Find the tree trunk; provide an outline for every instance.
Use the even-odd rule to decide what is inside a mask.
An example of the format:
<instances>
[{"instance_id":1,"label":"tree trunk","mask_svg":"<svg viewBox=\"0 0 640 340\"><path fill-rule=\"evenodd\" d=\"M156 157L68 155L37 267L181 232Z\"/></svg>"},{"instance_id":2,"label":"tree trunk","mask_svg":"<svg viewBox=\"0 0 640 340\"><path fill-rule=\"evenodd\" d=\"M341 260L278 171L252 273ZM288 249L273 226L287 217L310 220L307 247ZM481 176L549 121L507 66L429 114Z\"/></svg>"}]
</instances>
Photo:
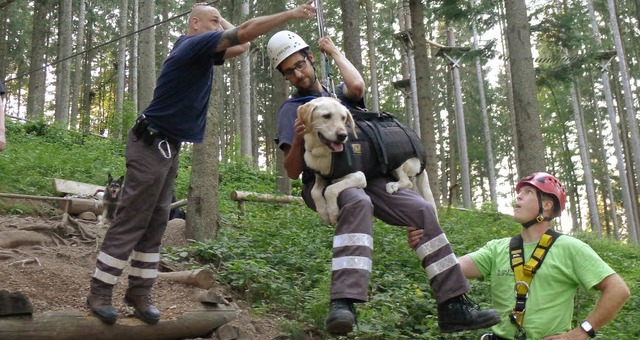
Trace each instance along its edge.
<instances>
[{"instance_id":1,"label":"tree trunk","mask_svg":"<svg viewBox=\"0 0 640 340\"><path fill-rule=\"evenodd\" d=\"M360 13L358 0L340 0L341 5L342 21L343 35L345 56L354 66L358 70L360 74L363 74L362 55L361 56L362 49L360 39L360 26L359 13Z\"/></svg>"},{"instance_id":2,"label":"tree trunk","mask_svg":"<svg viewBox=\"0 0 640 340\"><path fill-rule=\"evenodd\" d=\"M56 88L55 121L63 126L67 129L69 122L69 108L70 102L69 98L70 90L70 59L68 59L72 51L72 0L61 0L59 7L58 53L58 59L65 59L56 66Z\"/></svg>"},{"instance_id":3,"label":"tree trunk","mask_svg":"<svg viewBox=\"0 0 640 340\"><path fill-rule=\"evenodd\" d=\"M21 339L25 340L46 339L67 340L84 339L107 340L170 339L178 339L207 337L217 328L237 318L237 310L232 306L217 305L216 307L208 307L204 306L200 309L188 311L178 318L169 320L161 320L157 325L148 325L136 319L128 318L113 325L108 325L84 311L56 311L34 314L32 318L18 317L10 317L0 318L0 339Z\"/></svg>"},{"instance_id":4,"label":"tree trunk","mask_svg":"<svg viewBox=\"0 0 640 340\"><path fill-rule=\"evenodd\" d=\"M505 5L505 13L507 24L507 37L511 72L517 76L511 78L514 96L514 105L517 134L517 146L520 157L518 161L518 170L519 178L537 171L546 170L546 164L537 97L537 91L531 49L529 24L524 0L506 0Z\"/></svg>"},{"instance_id":5,"label":"tree trunk","mask_svg":"<svg viewBox=\"0 0 640 340\"><path fill-rule=\"evenodd\" d=\"M90 50L85 53L83 62L82 75L83 97L80 112L81 121L80 122L81 127L80 130L84 133L89 133L91 125L91 106L93 98L95 94L92 90L92 81L91 74L93 63L93 59L95 54L95 50ZM92 46L94 31L91 29L87 31L86 38L86 42L85 46ZM90 9L87 14L88 16L87 27L92 27L94 21L94 14ZM88 2L89 8L92 8L90 1L89 4Z\"/></svg>"},{"instance_id":6,"label":"tree trunk","mask_svg":"<svg viewBox=\"0 0 640 340\"><path fill-rule=\"evenodd\" d=\"M139 50L139 71L141 76L139 78L139 105L141 109L148 106L152 99L156 81L155 46L155 29L151 26L154 24L155 0L145 0L140 3L139 13L140 19L140 27L145 30L140 33Z\"/></svg>"},{"instance_id":7,"label":"tree trunk","mask_svg":"<svg viewBox=\"0 0 640 340\"><path fill-rule=\"evenodd\" d=\"M485 148L487 155L486 165L489 184L491 202L497 205L497 199L496 180L494 159L492 141L491 127L487 110L487 106L485 94L484 79L480 57L476 57L475 59L479 96L482 115ZM474 20L472 25L473 37L473 43L475 51L479 49L478 37L476 21Z\"/></svg>"},{"instance_id":8,"label":"tree trunk","mask_svg":"<svg viewBox=\"0 0 640 340\"><path fill-rule=\"evenodd\" d=\"M117 53L116 86L114 121L112 125L111 124L113 131L110 131L110 137L120 140L123 138L123 108L125 93L125 82L126 60L126 40L121 38L118 42ZM128 0L121 0L121 7L119 15L119 27L120 36L126 35L128 14Z\"/></svg>"},{"instance_id":9,"label":"tree trunk","mask_svg":"<svg viewBox=\"0 0 640 340\"><path fill-rule=\"evenodd\" d=\"M138 88L138 69L139 34L137 32L131 36L129 51L130 49L129 67L130 65L129 76L129 91L131 98L133 107L136 113L140 112L138 94L139 93ZM132 0L131 10L132 8L131 22L132 26L130 31L135 32L139 29L139 0Z\"/></svg>"},{"instance_id":10,"label":"tree trunk","mask_svg":"<svg viewBox=\"0 0 640 340\"><path fill-rule=\"evenodd\" d=\"M33 28L31 40L30 68L31 72L29 79L29 85L27 107L27 119L36 120L44 117L44 108L46 84L46 68L42 66L46 63L47 39L48 25L47 23L48 1L44 0L36 0L34 3Z\"/></svg>"},{"instance_id":11,"label":"tree trunk","mask_svg":"<svg viewBox=\"0 0 640 340\"><path fill-rule=\"evenodd\" d=\"M609 21L611 25L611 30L616 49L622 86L623 87L624 111L630 138L631 154L633 162L632 168L636 171L633 175L636 179L640 179L640 137L638 129L638 124L635 115L631 88L625 54L622 44L621 36L617 20L618 20L615 8L615 4L614 0L607 0L609 12ZM629 228L629 237L632 244L637 245L639 241L638 230L639 226ZM636 191L640 191L640 188L635 187ZM637 211L637 205L633 208Z\"/></svg>"},{"instance_id":12,"label":"tree trunk","mask_svg":"<svg viewBox=\"0 0 640 340\"><path fill-rule=\"evenodd\" d=\"M370 85L370 91L371 99L369 107L375 112L380 112L379 95L377 72L376 43L375 42L372 4L372 0L365 0L366 12L367 34L367 38L370 78L371 76Z\"/></svg>"},{"instance_id":13,"label":"tree trunk","mask_svg":"<svg viewBox=\"0 0 640 340\"><path fill-rule=\"evenodd\" d=\"M77 54L74 59L74 66L75 68L72 80L71 89L72 87L71 98L71 103L70 126L72 130L78 129L79 114L81 105L82 81L83 54ZM78 16L78 25L76 39L76 52L83 51L85 44L85 28L86 6L85 1L79 1Z\"/></svg>"},{"instance_id":14,"label":"tree trunk","mask_svg":"<svg viewBox=\"0 0 640 340\"><path fill-rule=\"evenodd\" d=\"M461 183L462 189L463 206L468 209L472 207L470 185L470 176L468 156L466 132L466 125L462 95L461 83L459 67L456 61L451 68L454 89L455 101L455 114L457 128L456 133L458 143L458 147L460 166ZM449 26L447 31L449 47L455 47L456 43L454 35L453 28Z\"/></svg>"},{"instance_id":15,"label":"tree trunk","mask_svg":"<svg viewBox=\"0 0 640 340\"><path fill-rule=\"evenodd\" d=\"M214 77L206 123L205 136L202 144L195 144L193 148L191 177L188 195L187 215L185 233L185 238L203 241L215 239L219 226L219 211L218 207L219 187L218 179L220 146L219 123L220 111L223 107L221 97L223 82L221 71Z\"/></svg>"},{"instance_id":16,"label":"tree trunk","mask_svg":"<svg viewBox=\"0 0 640 340\"><path fill-rule=\"evenodd\" d=\"M410 0L409 2L411 17L411 36L414 44L415 72L419 118L420 135L426 154L426 170L429 178L429 182L436 204L440 204L443 193L440 190L438 170L438 160L436 151L435 116L432 94L431 69L431 61L428 52L423 12L423 6L421 1L417 0Z\"/></svg>"},{"instance_id":17,"label":"tree trunk","mask_svg":"<svg viewBox=\"0 0 640 340\"><path fill-rule=\"evenodd\" d=\"M251 110L250 95L251 76L250 71L250 51L246 51L239 56L240 61L239 80L240 93L239 102L239 112L240 128L239 133L241 145L241 157L251 159L253 155L252 146ZM243 0L242 5L242 21L248 20L249 10L249 4L248 0Z\"/></svg>"}]
</instances>

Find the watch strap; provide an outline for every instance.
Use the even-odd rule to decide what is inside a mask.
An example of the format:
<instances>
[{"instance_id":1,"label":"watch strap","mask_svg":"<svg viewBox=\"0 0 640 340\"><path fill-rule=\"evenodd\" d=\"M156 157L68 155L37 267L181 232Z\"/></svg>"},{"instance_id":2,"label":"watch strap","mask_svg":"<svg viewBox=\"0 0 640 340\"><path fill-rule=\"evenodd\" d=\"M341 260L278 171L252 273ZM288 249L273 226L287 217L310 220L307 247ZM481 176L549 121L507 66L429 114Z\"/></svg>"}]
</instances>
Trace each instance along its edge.
<instances>
[{"instance_id":1,"label":"watch strap","mask_svg":"<svg viewBox=\"0 0 640 340\"><path fill-rule=\"evenodd\" d=\"M585 320L580 325L581 328L588 334L590 338L595 338L596 334L592 326L589 322Z\"/></svg>"}]
</instances>

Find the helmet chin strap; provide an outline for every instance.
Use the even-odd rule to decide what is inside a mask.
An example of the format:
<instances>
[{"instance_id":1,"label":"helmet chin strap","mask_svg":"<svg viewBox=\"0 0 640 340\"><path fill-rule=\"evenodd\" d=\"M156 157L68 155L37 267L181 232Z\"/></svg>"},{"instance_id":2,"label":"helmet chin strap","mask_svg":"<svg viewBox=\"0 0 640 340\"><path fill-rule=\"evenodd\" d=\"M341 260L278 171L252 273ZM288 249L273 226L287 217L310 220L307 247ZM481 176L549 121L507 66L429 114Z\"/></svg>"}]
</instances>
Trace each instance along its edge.
<instances>
[{"instance_id":1,"label":"helmet chin strap","mask_svg":"<svg viewBox=\"0 0 640 340\"><path fill-rule=\"evenodd\" d=\"M538 216L532 220L528 222L520 224L525 228L526 229L527 229L534 225L543 221L550 221L554 218L543 216L542 196L539 190L536 190L536 191L538 202L539 207Z\"/></svg>"}]
</instances>

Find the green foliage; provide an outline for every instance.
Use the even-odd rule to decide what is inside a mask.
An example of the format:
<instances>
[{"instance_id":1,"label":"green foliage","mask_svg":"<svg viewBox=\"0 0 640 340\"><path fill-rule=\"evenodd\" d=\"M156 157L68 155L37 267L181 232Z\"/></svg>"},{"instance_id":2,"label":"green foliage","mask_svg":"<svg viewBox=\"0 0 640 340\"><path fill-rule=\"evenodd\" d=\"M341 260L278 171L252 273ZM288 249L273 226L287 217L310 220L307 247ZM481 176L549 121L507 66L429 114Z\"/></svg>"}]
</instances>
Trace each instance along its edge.
<instances>
[{"instance_id":1,"label":"green foliage","mask_svg":"<svg viewBox=\"0 0 640 340\"><path fill-rule=\"evenodd\" d=\"M274 192L275 175L260 171L245 160L225 156L220 166L220 229L218 239L208 242L196 242L184 248L164 248L164 259L183 263L190 267L208 267L215 271L219 283L230 286L240 299L248 301L257 313L267 312L283 318L283 329L293 339L305 339L310 328L320 333L316 337L323 337L324 320L328 311L333 229L324 224L313 211L300 204L247 203L244 216L238 218L236 203L227 198L231 190L247 190L268 193ZM374 265L371 277L368 303L358 305L359 326L353 337L360 339L461 339L478 338L482 331L443 335L438 332L436 307L426 275L414 253L407 247L405 229L386 225L376 220L374 227ZM0 154L0 191L42 195L54 194L50 178L55 177L92 183L104 183L107 171L115 175L124 173L124 146L122 142L69 132L39 123L23 125L7 122L8 148ZM575 235L590 245L627 281L633 295L615 320L599 332L607 338L628 339L640 337L640 325L635 321L640 302L640 251L636 248L587 234ZM491 239L513 236L520 228L510 217L493 212L488 205L480 210L443 209L439 213L440 222L456 253L460 255L476 250ZM581 291L577 294L574 321L582 320L591 310L598 296L595 291ZM471 281L473 299L485 308L490 305L488 282ZM181 164L178 187L188 187L190 166L190 149L187 145L181 154ZM30 214L34 208L22 202L5 208L0 201L0 209L6 214Z\"/></svg>"}]
</instances>

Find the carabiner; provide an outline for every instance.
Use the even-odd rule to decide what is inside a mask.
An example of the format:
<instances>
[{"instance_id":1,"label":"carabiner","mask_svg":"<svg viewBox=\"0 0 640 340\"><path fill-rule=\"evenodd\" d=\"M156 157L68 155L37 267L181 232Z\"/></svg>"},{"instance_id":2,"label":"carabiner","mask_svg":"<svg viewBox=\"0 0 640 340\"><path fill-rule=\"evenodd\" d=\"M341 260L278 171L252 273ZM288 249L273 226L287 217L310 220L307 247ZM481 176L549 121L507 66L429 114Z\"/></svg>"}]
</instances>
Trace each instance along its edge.
<instances>
[{"instance_id":1,"label":"carabiner","mask_svg":"<svg viewBox=\"0 0 640 340\"><path fill-rule=\"evenodd\" d=\"M162 139L158 144L158 148L160 152L164 158L169 159L172 157L171 149L170 145L166 139ZM162 146L163 142L166 146L167 151L163 150Z\"/></svg>"}]
</instances>

